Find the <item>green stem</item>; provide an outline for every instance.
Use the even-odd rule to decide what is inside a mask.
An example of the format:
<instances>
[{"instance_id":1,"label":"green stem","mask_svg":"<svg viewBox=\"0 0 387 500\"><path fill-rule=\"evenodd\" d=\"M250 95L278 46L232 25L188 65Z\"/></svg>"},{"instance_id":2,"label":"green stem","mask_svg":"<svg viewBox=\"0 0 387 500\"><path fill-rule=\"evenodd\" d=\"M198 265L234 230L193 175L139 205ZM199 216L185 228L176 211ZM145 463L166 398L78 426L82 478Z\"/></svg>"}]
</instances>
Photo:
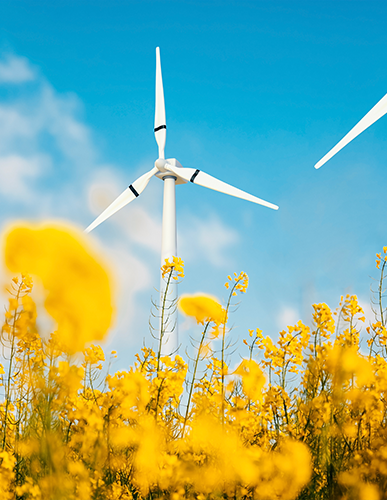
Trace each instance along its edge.
<instances>
[{"instance_id":1,"label":"green stem","mask_svg":"<svg viewBox=\"0 0 387 500\"><path fill-rule=\"evenodd\" d=\"M225 312L225 316L223 324L222 338L221 361L221 417L222 427L224 424L225 399L224 380L225 382L225 340L226 328L228 313L231 303L231 301L234 291L240 280L237 280L234 284L229 294L228 300Z\"/></svg>"},{"instance_id":2,"label":"green stem","mask_svg":"<svg viewBox=\"0 0 387 500\"><path fill-rule=\"evenodd\" d=\"M200 357L200 353L205 337L207 330L209 326L210 322L207 322L203 334L202 332L202 337L197 351L197 355L195 361L193 375L189 393L188 398L186 411L183 426L182 433L182 437L184 437L184 435L186 424L188 419L189 411L190 404L193 390L196 377L197 369Z\"/></svg>"},{"instance_id":3,"label":"green stem","mask_svg":"<svg viewBox=\"0 0 387 500\"><path fill-rule=\"evenodd\" d=\"M12 328L11 333L12 337L11 348L9 363L8 375L7 380L7 386L6 403L4 419L4 431L2 443L2 449L4 450L6 446L6 433L7 429L8 415L10 400L11 389L12 367L13 360L15 353L15 334L17 314L17 309L16 307L13 317ZM16 296L16 300L19 301L20 294L21 290L21 285L20 285L17 292Z\"/></svg>"},{"instance_id":4,"label":"green stem","mask_svg":"<svg viewBox=\"0 0 387 500\"><path fill-rule=\"evenodd\" d=\"M378 291L379 293L379 302L380 314L381 322L384 328L385 324L383 310L382 300L383 298L383 288L384 272L386 261L383 261L383 263L381 271L381 276L380 278Z\"/></svg>"},{"instance_id":5,"label":"green stem","mask_svg":"<svg viewBox=\"0 0 387 500\"><path fill-rule=\"evenodd\" d=\"M165 332L164 323L165 312L166 306L166 299L168 292L168 290L172 276L173 272L173 268L171 268L164 293L162 306L161 319L161 323L160 336L158 353L157 358L157 366L156 373L158 373L160 369L160 362L162 347L162 343Z\"/></svg>"}]
</instances>

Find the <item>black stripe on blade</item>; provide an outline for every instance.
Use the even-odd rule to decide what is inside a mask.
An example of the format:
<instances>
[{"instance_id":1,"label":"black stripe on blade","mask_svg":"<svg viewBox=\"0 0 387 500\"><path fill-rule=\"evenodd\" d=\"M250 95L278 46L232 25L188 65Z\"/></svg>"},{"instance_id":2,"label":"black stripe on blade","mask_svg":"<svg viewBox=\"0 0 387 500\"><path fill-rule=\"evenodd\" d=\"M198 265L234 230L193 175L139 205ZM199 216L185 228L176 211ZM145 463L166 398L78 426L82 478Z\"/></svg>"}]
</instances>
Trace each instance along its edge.
<instances>
[{"instance_id":1,"label":"black stripe on blade","mask_svg":"<svg viewBox=\"0 0 387 500\"><path fill-rule=\"evenodd\" d=\"M190 180L190 182L194 183L195 179L199 173L201 171L197 169L192 176Z\"/></svg>"},{"instance_id":2,"label":"black stripe on blade","mask_svg":"<svg viewBox=\"0 0 387 500\"><path fill-rule=\"evenodd\" d=\"M162 129L166 129L166 125L162 125L160 126L155 128L154 131L155 132L156 132Z\"/></svg>"},{"instance_id":3,"label":"black stripe on blade","mask_svg":"<svg viewBox=\"0 0 387 500\"><path fill-rule=\"evenodd\" d=\"M133 186L134 185L129 185L129 188L133 193L137 198L139 195L139 194Z\"/></svg>"}]
</instances>

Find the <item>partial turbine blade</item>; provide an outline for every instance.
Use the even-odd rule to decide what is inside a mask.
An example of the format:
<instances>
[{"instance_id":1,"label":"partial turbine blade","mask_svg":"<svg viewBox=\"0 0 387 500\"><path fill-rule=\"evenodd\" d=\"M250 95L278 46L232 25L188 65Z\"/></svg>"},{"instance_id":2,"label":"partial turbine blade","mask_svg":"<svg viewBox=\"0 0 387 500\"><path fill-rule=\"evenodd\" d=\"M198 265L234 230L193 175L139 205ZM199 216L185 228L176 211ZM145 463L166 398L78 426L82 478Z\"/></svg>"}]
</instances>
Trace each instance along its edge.
<instances>
[{"instance_id":1,"label":"partial turbine blade","mask_svg":"<svg viewBox=\"0 0 387 500\"><path fill-rule=\"evenodd\" d=\"M89 225L85 231L87 233L91 231L100 224L118 211L139 196L146 187L150 179L154 174L158 172L158 170L155 166L152 170L143 175L139 178L132 184L119 196Z\"/></svg>"},{"instance_id":2,"label":"partial turbine blade","mask_svg":"<svg viewBox=\"0 0 387 500\"><path fill-rule=\"evenodd\" d=\"M159 151L159 158L164 159L164 152L166 140L166 124L165 107L163 86L162 77L160 58L160 50L158 46L156 49L156 88L155 111L155 116L154 129L156 141L158 145Z\"/></svg>"},{"instance_id":3,"label":"partial turbine blade","mask_svg":"<svg viewBox=\"0 0 387 500\"><path fill-rule=\"evenodd\" d=\"M209 175L197 169L191 168L184 168L176 167L167 163L164 167L171 171L186 181L229 195L249 201L277 210L279 207L269 202L265 201L228 184Z\"/></svg>"},{"instance_id":4,"label":"partial turbine blade","mask_svg":"<svg viewBox=\"0 0 387 500\"><path fill-rule=\"evenodd\" d=\"M371 125L385 114L387 113L387 94L354 126L350 131L342 140L319 161L315 166L316 169L318 169L351 141L355 138Z\"/></svg>"}]
</instances>

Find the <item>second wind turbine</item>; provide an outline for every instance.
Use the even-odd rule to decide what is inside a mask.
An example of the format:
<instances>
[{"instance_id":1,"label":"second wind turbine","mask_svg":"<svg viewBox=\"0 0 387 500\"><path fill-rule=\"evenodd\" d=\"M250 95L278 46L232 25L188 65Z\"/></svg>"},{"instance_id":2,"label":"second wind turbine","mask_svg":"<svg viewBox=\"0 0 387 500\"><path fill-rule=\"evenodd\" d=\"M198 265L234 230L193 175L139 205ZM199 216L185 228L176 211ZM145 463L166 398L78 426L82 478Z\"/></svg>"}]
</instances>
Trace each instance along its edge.
<instances>
[{"instance_id":1,"label":"second wind turbine","mask_svg":"<svg viewBox=\"0 0 387 500\"><path fill-rule=\"evenodd\" d=\"M165 159L166 127L166 121L164 95L160 59L160 49L156 47L156 94L154 132L158 148L158 158L155 162L154 167L135 181L88 226L85 232L89 232L129 203L136 199L145 189L151 177L155 176L164 181L164 188L161 255L161 264L165 264L165 259L172 261L172 257L177 255L176 218L175 185L189 182L239 198L277 210L278 206L256 197L213 177L196 168L184 168L175 158ZM164 327L163 351L172 353L178 349L177 319L177 312L170 315L167 323ZM173 282L168 294L169 300L177 300L177 285ZM161 304L165 292L161 287Z\"/></svg>"}]
</instances>

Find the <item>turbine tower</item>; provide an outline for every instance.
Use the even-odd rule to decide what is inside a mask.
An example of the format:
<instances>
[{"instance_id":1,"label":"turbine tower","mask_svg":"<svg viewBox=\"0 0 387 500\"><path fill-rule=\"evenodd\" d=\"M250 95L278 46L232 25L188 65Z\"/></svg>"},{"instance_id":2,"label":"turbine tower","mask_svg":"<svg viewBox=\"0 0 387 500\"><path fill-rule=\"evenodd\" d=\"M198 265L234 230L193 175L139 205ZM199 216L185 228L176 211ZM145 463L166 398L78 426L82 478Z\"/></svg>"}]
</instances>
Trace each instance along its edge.
<instances>
[{"instance_id":1,"label":"turbine tower","mask_svg":"<svg viewBox=\"0 0 387 500\"><path fill-rule=\"evenodd\" d=\"M162 224L161 264L165 264L165 259L171 260L173 256L177 256L176 217L175 186L189 182L232 196L277 210L278 206L256 197L213 177L196 168L184 168L175 158L165 159L166 123L165 107L159 47L156 47L156 91L154 131L158 149L158 158L155 162L154 167L135 181L90 224L85 231L89 232L139 196L143 192L151 178L155 176L164 181L163 215ZM168 320L164 326L163 349L164 354L175 352L178 347L177 320L177 312L170 314ZM169 289L168 302L177 299L177 286L174 282ZM161 305L163 301L165 287L162 280L161 292Z\"/></svg>"},{"instance_id":2,"label":"turbine tower","mask_svg":"<svg viewBox=\"0 0 387 500\"><path fill-rule=\"evenodd\" d=\"M318 169L349 143L380 118L387 113L387 94L354 126L341 140L341 141L324 156L320 161L316 163L315 168Z\"/></svg>"}]
</instances>

